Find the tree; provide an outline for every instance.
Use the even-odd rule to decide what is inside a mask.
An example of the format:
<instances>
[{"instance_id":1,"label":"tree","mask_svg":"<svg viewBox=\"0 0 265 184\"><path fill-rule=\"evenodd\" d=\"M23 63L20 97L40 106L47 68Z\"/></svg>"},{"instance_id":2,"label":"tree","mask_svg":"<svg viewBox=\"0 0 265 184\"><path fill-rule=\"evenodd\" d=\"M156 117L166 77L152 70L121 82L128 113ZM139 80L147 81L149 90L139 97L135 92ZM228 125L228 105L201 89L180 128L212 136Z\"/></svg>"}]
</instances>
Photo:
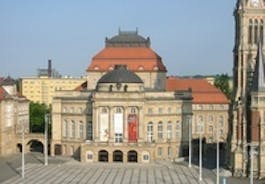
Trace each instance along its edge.
<instances>
[{"instance_id":1,"label":"tree","mask_svg":"<svg viewBox=\"0 0 265 184\"><path fill-rule=\"evenodd\" d=\"M216 76L214 81L214 85L222 91L227 97L229 100L231 97L231 90L229 84L230 76L229 78L228 74L220 74L222 75L218 75Z\"/></svg>"},{"instance_id":2,"label":"tree","mask_svg":"<svg viewBox=\"0 0 265 184\"><path fill-rule=\"evenodd\" d=\"M29 110L30 112L30 126L31 132L44 132L45 118L45 114L50 112L50 109L46 106L48 105L37 103L32 102L31 101Z\"/></svg>"}]
</instances>

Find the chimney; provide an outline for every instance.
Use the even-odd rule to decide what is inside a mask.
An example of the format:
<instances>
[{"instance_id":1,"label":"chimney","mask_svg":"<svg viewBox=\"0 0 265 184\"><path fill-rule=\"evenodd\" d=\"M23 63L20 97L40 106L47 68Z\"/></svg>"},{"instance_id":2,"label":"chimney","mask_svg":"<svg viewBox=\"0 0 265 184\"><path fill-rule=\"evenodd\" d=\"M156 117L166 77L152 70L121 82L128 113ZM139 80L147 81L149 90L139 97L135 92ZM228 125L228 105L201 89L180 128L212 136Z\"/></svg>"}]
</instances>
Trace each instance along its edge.
<instances>
[{"instance_id":1,"label":"chimney","mask_svg":"<svg viewBox=\"0 0 265 184\"><path fill-rule=\"evenodd\" d=\"M52 71L52 64L50 58L48 61L48 77L51 77Z\"/></svg>"}]
</instances>

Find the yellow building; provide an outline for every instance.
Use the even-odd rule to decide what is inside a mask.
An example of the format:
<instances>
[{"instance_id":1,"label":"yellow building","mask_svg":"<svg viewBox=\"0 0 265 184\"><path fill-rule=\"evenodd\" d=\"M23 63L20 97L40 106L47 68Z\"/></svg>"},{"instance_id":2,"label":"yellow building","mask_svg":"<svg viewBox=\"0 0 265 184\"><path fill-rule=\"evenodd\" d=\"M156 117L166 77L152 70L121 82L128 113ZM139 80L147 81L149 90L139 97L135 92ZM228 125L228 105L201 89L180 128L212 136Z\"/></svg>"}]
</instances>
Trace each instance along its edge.
<instances>
[{"instance_id":1,"label":"yellow building","mask_svg":"<svg viewBox=\"0 0 265 184\"><path fill-rule=\"evenodd\" d=\"M55 91L66 90L74 90L76 87L81 85L87 79L80 77L81 78L64 77L56 78L45 76L42 76L38 77L29 77L21 78L20 84L21 88L21 94L31 101L36 102L43 103L48 105L51 104Z\"/></svg>"}]
</instances>

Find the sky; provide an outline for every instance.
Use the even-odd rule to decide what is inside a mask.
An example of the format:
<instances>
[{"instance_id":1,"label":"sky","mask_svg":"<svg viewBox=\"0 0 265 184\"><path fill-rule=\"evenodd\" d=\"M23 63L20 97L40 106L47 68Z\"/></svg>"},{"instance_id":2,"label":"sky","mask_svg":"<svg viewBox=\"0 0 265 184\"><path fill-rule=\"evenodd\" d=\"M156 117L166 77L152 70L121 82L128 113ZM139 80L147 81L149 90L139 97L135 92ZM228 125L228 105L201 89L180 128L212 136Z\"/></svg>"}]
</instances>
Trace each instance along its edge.
<instances>
[{"instance_id":1,"label":"sky","mask_svg":"<svg viewBox=\"0 0 265 184\"><path fill-rule=\"evenodd\" d=\"M90 63L93 56L105 47L105 37L110 38L118 33L119 29L127 31L138 29L138 33L144 37L151 37L151 47L161 56L168 71L168 75L210 75L224 73L232 74L234 35L234 23L233 12L235 5L235 0L44 0L0 0L0 77L9 75L15 78L35 76L38 68L46 68L48 59L52 60L53 67L63 75L70 75L75 76L86 75L86 69Z\"/></svg>"}]
</instances>

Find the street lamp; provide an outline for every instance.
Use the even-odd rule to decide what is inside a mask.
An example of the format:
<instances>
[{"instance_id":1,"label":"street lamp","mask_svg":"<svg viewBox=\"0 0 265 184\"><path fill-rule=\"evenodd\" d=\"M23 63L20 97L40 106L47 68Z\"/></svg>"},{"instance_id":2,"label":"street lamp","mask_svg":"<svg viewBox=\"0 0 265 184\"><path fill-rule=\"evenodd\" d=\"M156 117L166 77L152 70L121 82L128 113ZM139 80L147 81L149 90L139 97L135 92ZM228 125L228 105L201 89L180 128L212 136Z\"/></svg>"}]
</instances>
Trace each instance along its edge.
<instances>
[{"instance_id":1,"label":"street lamp","mask_svg":"<svg viewBox=\"0 0 265 184\"><path fill-rule=\"evenodd\" d=\"M28 128L25 128L25 124L27 120L26 119L22 119L21 121L20 119L20 130L17 131L20 133L21 133L21 140L22 138L21 142L22 148L21 152L22 150L21 161L21 175L23 179L25 176L25 142L24 144L25 140L25 132L28 132Z\"/></svg>"},{"instance_id":2,"label":"street lamp","mask_svg":"<svg viewBox=\"0 0 265 184\"><path fill-rule=\"evenodd\" d=\"M190 116L188 116L189 130L189 167L191 168L192 153L192 117Z\"/></svg>"},{"instance_id":3,"label":"street lamp","mask_svg":"<svg viewBox=\"0 0 265 184\"><path fill-rule=\"evenodd\" d=\"M202 121L200 121L200 128L199 143L199 181L202 181Z\"/></svg>"},{"instance_id":4,"label":"street lamp","mask_svg":"<svg viewBox=\"0 0 265 184\"><path fill-rule=\"evenodd\" d=\"M217 136L216 139L216 144L217 148L216 155L216 183L219 184L219 122L217 122L216 129L216 133L217 131L216 136Z\"/></svg>"},{"instance_id":5,"label":"street lamp","mask_svg":"<svg viewBox=\"0 0 265 184\"><path fill-rule=\"evenodd\" d=\"M45 140L44 151L44 165L47 166L48 164L48 124L50 120L50 114L48 113L46 114L45 115L45 128L44 132L45 130L44 135Z\"/></svg>"}]
</instances>

